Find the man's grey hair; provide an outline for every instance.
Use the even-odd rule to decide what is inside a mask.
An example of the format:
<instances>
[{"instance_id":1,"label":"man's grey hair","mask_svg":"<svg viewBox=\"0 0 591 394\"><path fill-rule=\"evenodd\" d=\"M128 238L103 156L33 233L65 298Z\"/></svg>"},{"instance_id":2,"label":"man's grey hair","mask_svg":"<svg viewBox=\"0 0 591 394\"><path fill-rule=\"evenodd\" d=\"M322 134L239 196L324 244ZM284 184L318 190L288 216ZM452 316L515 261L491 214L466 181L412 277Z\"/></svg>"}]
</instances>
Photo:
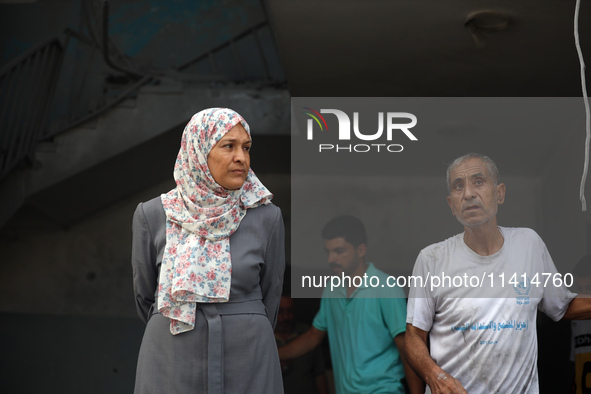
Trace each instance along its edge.
<instances>
[{"instance_id":1,"label":"man's grey hair","mask_svg":"<svg viewBox=\"0 0 591 394\"><path fill-rule=\"evenodd\" d=\"M500 182L498 169L495 163L492 159L485 155L477 153L469 153L454 160L447 168L446 178L448 194L452 193L451 192L451 185L450 174L454 169L465 161L470 159L477 158L483 161L487 166L489 172L492 177L495 186L499 184Z\"/></svg>"}]
</instances>

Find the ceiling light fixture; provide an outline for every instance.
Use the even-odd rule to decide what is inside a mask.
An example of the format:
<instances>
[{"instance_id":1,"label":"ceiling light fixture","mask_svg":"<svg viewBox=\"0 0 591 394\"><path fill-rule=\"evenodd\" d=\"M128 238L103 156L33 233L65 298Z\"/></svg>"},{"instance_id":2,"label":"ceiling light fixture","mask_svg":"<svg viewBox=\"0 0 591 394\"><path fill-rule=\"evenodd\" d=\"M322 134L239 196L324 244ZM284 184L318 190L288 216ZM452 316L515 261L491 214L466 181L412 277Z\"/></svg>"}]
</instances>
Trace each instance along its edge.
<instances>
[{"instance_id":1,"label":"ceiling light fixture","mask_svg":"<svg viewBox=\"0 0 591 394\"><path fill-rule=\"evenodd\" d=\"M496 32L504 30L508 27L511 21L511 17L507 12L488 10L483 10L470 13L466 18L464 25L471 33L475 43L478 48L483 48L487 46L488 40L484 34L486 32Z\"/></svg>"}]
</instances>

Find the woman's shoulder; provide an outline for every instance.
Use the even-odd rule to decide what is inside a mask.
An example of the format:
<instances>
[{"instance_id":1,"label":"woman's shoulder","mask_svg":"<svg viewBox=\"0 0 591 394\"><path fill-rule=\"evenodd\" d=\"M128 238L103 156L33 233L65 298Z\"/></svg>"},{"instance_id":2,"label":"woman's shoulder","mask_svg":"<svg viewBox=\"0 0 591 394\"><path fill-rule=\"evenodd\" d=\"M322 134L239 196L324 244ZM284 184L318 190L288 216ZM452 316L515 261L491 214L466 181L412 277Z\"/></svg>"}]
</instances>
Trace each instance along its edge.
<instances>
[{"instance_id":1,"label":"woman's shoulder","mask_svg":"<svg viewBox=\"0 0 591 394\"><path fill-rule=\"evenodd\" d=\"M272 203L267 204L259 206L254 208L249 208L246 214L245 219L260 221L264 224L271 224L283 217L282 216L281 209Z\"/></svg>"},{"instance_id":2,"label":"woman's shoulder","mask_svg":"<svg viewBox=\"0 0 591 394\"><path fill-rule=\"evenodd\" d=\"M281 215L281 209L275 205L271 202L270 203L253 208L249 208L246 213L255 213L258 215L267 215L275 217L275 216L280 215Z\"/></svg>"},{"instance_id":3,"label":"woman's shoulder","mask_svg":"<svg viewBox=\"0 0 591 394\"><path fill-rule=\"evenodd\" d=\"M166 218L160 195L151 199L145 202L138 203L135 214L136 216L140 214L144 216L146 221L151 223L164 221Z\"/></svg>"}]
</instances>

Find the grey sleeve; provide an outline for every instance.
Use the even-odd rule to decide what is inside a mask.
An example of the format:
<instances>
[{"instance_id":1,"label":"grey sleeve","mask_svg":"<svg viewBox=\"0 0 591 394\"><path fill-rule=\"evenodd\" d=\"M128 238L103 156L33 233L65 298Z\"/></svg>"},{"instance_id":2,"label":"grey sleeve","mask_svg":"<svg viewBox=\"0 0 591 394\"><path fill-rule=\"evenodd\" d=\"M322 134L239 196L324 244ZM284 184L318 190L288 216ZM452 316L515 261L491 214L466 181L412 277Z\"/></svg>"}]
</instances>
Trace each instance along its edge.
<instances>
[{"instance_id":1,"label":"grey sleeve","mask_svg":"<svg viewBox=\"0 0 591 394\"><path fill-rule=\"evenodd\" d=\"M267 244L264 264L262 268L260 282L263 298L263 302L267 310L268 316L273 328L275 328L282 290L285 265L285 232L284 225L280 209L276 208L276 217L275 217Z\"/></svg>"},{"instance_id":2,"label":"grey sleeve","mask_svg":"<svg viewBox=\"0 0 591 394\"><path fill-rule=\"evenodd\" d=\"M133 286L138 314L143 321L147 323L150 309L155 301L155 294L157 283L156 251L153 238L143 210L143 203L140 203L136 209L133 217L132 230L133 234L132 251Z\"/></svg>"}]
</instances>

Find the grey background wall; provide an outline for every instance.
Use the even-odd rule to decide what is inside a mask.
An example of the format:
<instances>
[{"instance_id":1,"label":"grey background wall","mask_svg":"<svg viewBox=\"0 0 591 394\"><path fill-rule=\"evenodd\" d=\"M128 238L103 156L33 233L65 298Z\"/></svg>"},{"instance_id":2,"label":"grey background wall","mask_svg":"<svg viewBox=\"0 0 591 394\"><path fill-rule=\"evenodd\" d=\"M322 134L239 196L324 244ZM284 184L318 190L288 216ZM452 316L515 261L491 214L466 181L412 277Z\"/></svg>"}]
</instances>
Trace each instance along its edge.
<instances>
[{"instance_id":1,"label":"grey background wall","mask_svg":"<svg viewBox=\"0 0 591 394\"><path fill-rule=\"evenodd\" d=\"M183 74L173 68L228 41L232 37L267 20L260 1L110 1L109 35L119 50L146 67L168 73L159 83L147 86L110 111L41 143L30 161L26 160L2 181L0 211L3 221L0 231L0 247L6 250L0 258L0 353L0 385L5 393L132 393L136 361L144 327L135 310L130 260L132 215L137 204L174 188L172 172L183 128L193 114L208 106L230 106L242 113L250 123L253 134L252 168L275 196L275 202L290 219L288 93L282 85L281 70L268 27L256 32L269 66L270 80L260 76L260 58L252 37L234 44L241 56L235 57L230 48L217 54L218 72L212 72L207 58ZM101 1L53 0L46 1L0 4L0 64L5 65L25 51L69 27L89 37L100 34ZM87 113L108 95L113 75L127 83L125 75L104 65L102 53L86 54L84 45L71 37L63 75L57 86L57 98L48 127L59 127L65 117L72 117L72 96ZM92 5L98 19L92 21L96 32L89 32L83 5ZM67 81L88 81L77 93ZM7 129L1 128L0 140L6 140ZM19 195L24 197L16 206L12 203ZM236 60L242 60L240 71Z\"/></svg>"},{"instance_id":2,"label":"grey background wall","mask_svg":"<svg viewBox=\"0 0 591 394\"><path fill-rule=\"evenodd\" d=\"M165 181L157 184L137 194L133 195L66 229L47 229L33 228L19 235L4 235L0 241L0 247L5 251L2 260L4 272L0 279L0 311L12 313L22 313L137 318L131 280L132 276L130 259L131 253L131 218L139 202L146 201L168 191L174 187L174 181ZM276 194L275 203L284 207L289 205L289 176L262 172L257 175L266 186ZM289 212L284 216L289 217Z\"/></svg>"},{"instance_id":3,"label":"grey background wall","mask_svg":"<svg viewBox=\"0 0 591 394\"><path fill-rule=\"evenodd\" d=\"M149 152L132 150L128 161L150 170L137 171L142 186L111 199L104 198L114 193L116 171L103 169L81 174L100 186L97 191L84 190L76 183L69 183L65 195L53 190L32 197L0 230L0 335L1 341L0 386L9 393L126 393L132 391L136 357L144 327L136 315L132 291L130 258L132 214L137 204L172 188L172 166L176 149L187 115L201 108L182 109L178 112L163 111L168 129L148 138L156 147ZM583 133L578 129L559 129L549 135L527 134L524 144L505 158L514 162L535 158L534 170L527 174L512 173L513 164L501 167L508 189L507 202L501 207L499 221L502 225L532 227L543 237L554 259L570 270L581 256L590 253L591 215L581 210L578 193L583 163ZM197 53L225 40L233 33L265 18L264 5L257 1L223 1L167 2L151 1L112 2L111 30L122 51L158 66L182 62L187 51ZM377 262L390 259L395 248L397 259L412 263L422 247L462 231L446 206L442 166L419 175L370 178L372 186L351 196L359 201L358 217L375 215L369 204L383 204L385 221L373 216L382 227L368 229L372 242L371 259ZM20 4L0 4L0 49L3 63L67 26L77 28L80 24L80 0L55 0ZM304 259L306 268L323 270L326 260L318 229L290 235L291 201L310 197L305 190L292 190L289 169L289 123L273 132L262 126L260 136L255 135L253 159L271 157L253 169L275 195L275 203L282 208L289 236L308 238L310 247ZM568 322L554 323L539 315L539 364L542 393L564 392L570 381ZM185 91L185 100L203 106L225 100L258 106L260 96L271 97L277 107L264 106L265 112L253 113L254 121L273 129L270 113L290 114L288 103L257 85L245 94L243 84L221 83L194 100L194 84L186 83L156 94L169 98L178 91ZM326 210L309 212L322 222L342 212L348 201L340 200ZM323 202L323 176L310 175L306 182L310 188L318 191L316 198ZM96 206L64 224L58 218L68 216L68 210L99 202ZM114 112L123 112L127 104L136 113L153 112L160 107L153 100L148 108L128 103ZM550 148L528 151L527 137L534 147L537 139L551 139ZM50 199L61 209L48 213L40 204ZM382 195L380 183L395 184L394 193ZM38 152L36 166L52 152ZM502 144L490 147L492 151L510 149ZM167 152L160 158L153 154L160 147ZM181 100L166 103L166 108L176 107ZM339 89L327 90L341 92L347 87L339 84ZM314 314L314 301L306 314ZM79 143L90 140L78 134ZM51 151L55 147L49 144L42 148ZM281 2L270 2L276 10ZM299 79L309 75L300 71ZM285 86L278 87L288 96Z\"/></svg>"}]
</instances>

